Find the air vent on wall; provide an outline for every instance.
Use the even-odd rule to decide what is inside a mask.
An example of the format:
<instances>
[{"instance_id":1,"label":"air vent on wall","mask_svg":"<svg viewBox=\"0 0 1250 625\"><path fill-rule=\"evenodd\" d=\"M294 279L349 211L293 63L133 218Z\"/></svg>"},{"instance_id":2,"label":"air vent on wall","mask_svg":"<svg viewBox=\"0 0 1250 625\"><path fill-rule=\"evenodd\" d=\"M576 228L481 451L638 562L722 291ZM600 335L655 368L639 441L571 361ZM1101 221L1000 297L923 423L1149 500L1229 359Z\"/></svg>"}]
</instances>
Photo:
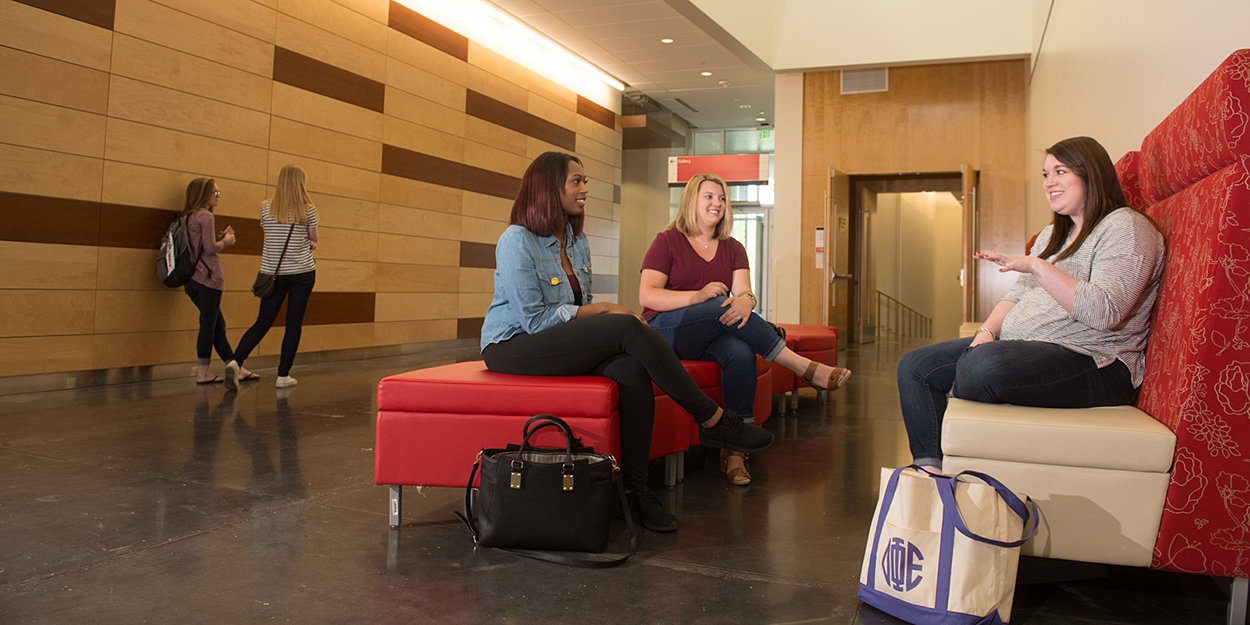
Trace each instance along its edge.
<instances>
[{"instance_id":1,"label":"air vent on wall","mask_svg":"<svg viewBox=\"0 0 1250 625\"><path fill-rule=\"evenodd\" d=\"M888 68L878 68L880 69L857 70L845 70L841 72L841 94L850 94L888 91Z\"/></svg>"},{"instance_id":2,"label":"air vent on wall","mask_svg":"<svg viewBox=\"0 0 1250 625\"><path fill-rule=\"evenodd\" d=\"M679 98L675 98L676 101L688 109L693 112L698 113L698 110L693 107L683 100Z\"/></svg>"}]
</instances>

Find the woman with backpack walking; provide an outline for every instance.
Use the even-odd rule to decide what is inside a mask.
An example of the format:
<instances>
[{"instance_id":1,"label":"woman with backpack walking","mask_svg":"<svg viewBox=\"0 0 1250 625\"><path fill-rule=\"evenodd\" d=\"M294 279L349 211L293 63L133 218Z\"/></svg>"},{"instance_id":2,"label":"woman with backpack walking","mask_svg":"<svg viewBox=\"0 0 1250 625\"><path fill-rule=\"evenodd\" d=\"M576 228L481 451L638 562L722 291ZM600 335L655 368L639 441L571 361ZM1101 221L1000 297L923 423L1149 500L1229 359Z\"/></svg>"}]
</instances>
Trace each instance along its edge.
<instances>
[{"instance_id":1,"label":"woman with backpack walking","mask_svg":"<svg viewBox=\"0 0 1250 625\"><path fill-rule=\"evenodd\" d=\"M274 196L261 203L261 225L265 233L260 272L275 276L273 293L261 300L257 320L241 339L232 359L226 366L225 381L227 388L236 388L244 370L241 365L270 329L288 295L285 329L280 355L276 387L281 388L296 386L297 380L289 375L301 337L303 317L315 283L315 260L312 254L318 243L318 219L316 210L305 188L306 172L295 165L286 165L281 169Z\"/></svg>"},{"instance_id":2,"label":"woman with backpack walking","mask_svg":"<svg viewBox=\"0 0 1250 625\"><path fill-rule=\"evenodd\" d=\"M226 336L226 325L220 307L224 283L224 268L218 253L236 242L234 230L229 227L219 233L215 229L214 210L220 201L220 190L213 179L201 177L193 180L186 189L186 200L182 215L187 216L187 232L192 254L196 259L194 275L183 285L184 291L200 311L197 344L197 384L210 384L223 382L223 376L214 376L209 369L213 348L224 363L233 359L233 351ZM246 370L240 370L237 377L241 380L258 379L259 375Z\"/></svg>"}]
</instances>

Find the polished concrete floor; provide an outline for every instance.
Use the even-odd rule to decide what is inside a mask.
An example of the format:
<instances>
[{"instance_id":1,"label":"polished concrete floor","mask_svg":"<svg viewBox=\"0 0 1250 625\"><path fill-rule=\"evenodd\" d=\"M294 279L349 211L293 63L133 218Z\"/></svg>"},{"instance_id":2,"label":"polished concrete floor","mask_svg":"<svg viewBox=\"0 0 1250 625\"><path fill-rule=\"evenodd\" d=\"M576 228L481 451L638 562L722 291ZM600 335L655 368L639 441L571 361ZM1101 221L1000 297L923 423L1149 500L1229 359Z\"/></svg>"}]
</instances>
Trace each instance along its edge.
<instances>
[{"instance_id":1,"label":"polished concrete floor","mask_svg":"<svg viewBox=\"0 0 1250 625\"><path fill-rule=\"evenodd\" d=\"M457 489L405 489L404 526L388 531L385 487L373 484L375 385L384 375L472 356L462 351L299 366L294 371L301 384L288 394L275 391L273 369L236 394L185 379L0 397L0 623L482 623L897 623L855 598L868 526L875 504L879 468L908 460L893 374L901 348L844 349L843 359L856 373L826 404L805 390L796 413L774 416L765 426L777 435L776 445L753 459L754 483L746 488L730 486L716 470L713 454L698 448L687 454L684 483L659 492L683 524L675 534L641 533L639 556L618 570L585 570L526 560L475 546L455 517L464 493ZM1095 623L1190 624L1224 622L1227 579L1024 558L1012 624ZM618 522L612 549L623 548L624 526ZM662 479L662 465L653 465L653 481Z\"/></svg>"}]
</instances>

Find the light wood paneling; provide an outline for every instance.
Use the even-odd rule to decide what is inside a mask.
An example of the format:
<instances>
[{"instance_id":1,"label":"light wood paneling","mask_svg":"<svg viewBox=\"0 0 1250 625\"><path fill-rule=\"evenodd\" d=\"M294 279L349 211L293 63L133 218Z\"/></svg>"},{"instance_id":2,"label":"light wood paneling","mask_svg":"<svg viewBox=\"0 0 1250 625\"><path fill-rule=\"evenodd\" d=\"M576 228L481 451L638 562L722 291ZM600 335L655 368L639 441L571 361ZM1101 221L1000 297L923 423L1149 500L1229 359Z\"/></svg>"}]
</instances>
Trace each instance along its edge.
<instances>
[{"instance_id":1,"label":"light wood paneling","mask_svg":"<svg viewBox=\"0 0 1250 625\"><path fill-rule=\"evenodd\" d=\"M0 289L25 290L70 290L89 291L96 289L97 248L90 246L59 245L8 241L0 241L0 285Z\"/></svg>"},{"instance_id":2,"label":"light wood paneling","mask_svg":"<svg viewBox=\"0 0 1250 625\"><path fill-rule=\"evenodd\" d=\"M272 77L273 44L188 14L145 0L117 0L114 32L121 33L266 77Z\"/></svg>"},{"instance_id":3,"label":"light wood paneling","mask_svg":"<svg viewBox=\"0 0 1250 625\"><path fill-rule=\"evenodd\" d=\"M611 256L603 256L592 254L592 270L595 275L620 275L619 267L620 263L619 258ZM635 272L635 267L629 270ZM641 268L636 268L639 272Z\"/></svg>"},{"instance_id":4,"label":"light wood paneling","mask_svg":"<svg viewBox=\"0 0 1250 625\"><path fill-rule=\"evenodd\" d=\"M103 185L103 201L107 203L173 210L179 210L185 205L185 188L195 178L203 176L214 178L221 192L221 203L214 212L219 216L231 216L259 220L259 203L271 194L265 184L229 179L215 174L211 171L191 173L119 162L109 160L104 162Z\"/></svg>"},{"instance_id":5,"label":"light wood paneling","mask_svg":"<svg viewBox=\"0 0 1250 625\"><path fill-rule=\"evenodd\" d=\"M99 159L4 144L0 144L0 191L37 195L45 195L55 191L56 196L80 200L98 201L100 197L100 181L103 162Z\"/></svg>"},{"instance_id":6,"label":"light wood paneling","mask_svg":"<svg viewBox=\"0 0 1250 625\"><path fill-rule=\"evenodd\" d=\"M95 292L90 290L8 290L0 300L0 338L33 336L88 334L92 332L93 315L95 310Z\"/></svg>"},{"instance_id":7,"label":"light wood paneling","mask_svg":"<svg viewBox=\"0 0 1250 625\"><path fill-rule=\"evenodd\" d=\"M376 202L322 194L316 200L320 225L326 227L373 232L379 229L378 217L379 209Z\"/></svg>"},{"instance_id":8,"label":"light wood paneling","mask_svg":"<svg viewBox=\"0 0 1250 625\"><path fill-rule=\"evenodd\" d=\"M379 223L386 225L382 228L389 233L460 241L462 216L456 214L385 204L380 204L379 209Z\"/></svg>"},{"instance_id":9,"label":"light wood paneling","mask_svg":"<svg viewBox=\"0 0 1250 625\"><path fill-rule=\"evenodd\" d=\"M339 4L347 7L373 20L383 24L388 23L389 5L389 0L334 0Z\"/></svg>"},{"instance_id":10,"label":"light wood paneling","mask_svg":"<svg viewBox=\"0 0 1250 625\"><path fill-rule=\"evenodd\" d=\"M532 160L527 158L480 143L469 141L464 144L463 162L468 165L508 175L520 179Z\"/></svg>"},{"instance_id":11,"label":"light wood paneling","mask_svg":"<svg viewBox=\"0 0 1250 625\"><path fill-rule=\"evenodd\" d=\"M483 219L509 222L512 208L514 202L505 198L471 192L464 192L462 211L464 215Z\"/></svg>"},{"instance_id":12,"label":"light wood paneling","mask_svg":"<svg viewBox=\"0 0 1250 625\"><path fill-rule=\"evenodd\" d=\"M463 76L457 81L429 71L428 65L424 68L414 66L392 57L388 60L386 84L391 87L426 99L459 112L464 112L466 89L463 85Z\"/></svg>"},{"instance_id":13,"label":"light wood paneling","mask_svg":"<svg viewBox=\"0 0 1250 625\"><path fill-rule=\"evenodd\" d=\"M116 118L247 145L259 148L268 147L270 116L266 113L119 76L112 78L109 100L109 116Z\"/></svg>"},{"instance_id":14,"label":"light wood paneling","mask_svg":"<svg viewBox=\"0 0 1250 625\"><path fill-rule=\"evenodd\" d=\"M455 40L464 38L453 32L446 32L435 41L441 48L429 44L414 35L422 35L411 31L411 23L397 23L393 16L390 23L391 27L388 33L387 52L389 56L413 65L424 68L457 84L465 85L467 50L461 55L461 45ZM435 28L426 30L436 30L444 28L434 23Z\"/></svg>"},{"instance_id":15,"label":"light wood paneling","mask_svg":"<svg viewBox=\"0 0 1250 625\"><path fill-rule=\"evenodd\" d=\"M622 132L620 128L608 128L599 123L578 114L575 129L580 138L584 136L609 146L620 146L622 142Z\"/></svg>"},{"instance_id":16,"label":"light wood paneling","mask_svg":"<svg viewBox=\"0 0 1250 625\"><path fill-rule=\"evenodd\" d=\"M379 322L442 319L456 319L458 310L458 295L454 293L378 293L375 319Z\"/></svg>"},{"instance_id":17,"label":"light wood paneling","mask_svg":"<svg viewBox=\"0 0 1250 625\"><path fill-rule=\"evenodd\" d=\"M538 74L531 72L528 84L530 91L535 95L575 111L577 107L578 100L576 92ZM568 126L574 129L575 126Z\"/></svg>"},{"instance_id":18,"label":"light wood paneling","mask_svg":"<svg viewBox=\"0 0 1250 625\"><path fill-rule=\"evenodd\" d=\"M453 267L381 263L377 264L377 292L430 292L455 293L462 274L467 271L478 271L472 269Z\"/></svg>"},{"instance_id":19,"label":"light wood paneling","mask_svg":"<svg viewBox=\"0 0 1250 625\"><path fill-rule=\"evenodd\" d=\"M186 295L179 289L167 289L163 291L98 291L93 294L95 302L95 334L142 332L162 332L194 329L198 327L198 310Z\"/></svg>"},{"instance_id":20,"label":"light wood paneling","mask_svg":"<svg viewBox=\"0 0 1250 625\"><path fill-rule=\"evenodd\" d=\"M491 244L497 243L499 238L508 226L507 221L488 220L465 216L462 223L461 239L464 241Z\"/></svg>"},{"instance_id":21,"label":"light wood paneling","mask_svg":"<svg viewBox=\"0 0 1250 625\"><path fill-rule=\"evenodd\" d=\"M378 21L331 0L279 0L278 7L280 12L326 32L382 53L386 51L387 25Z\"/></svg>"},{"instance_id":22,"label":"light wood paneling","mask_svg":"<svg viewBox=\"0 0 1250 625\"><path fill-rule=\"evenodd\" d=\"M113 41L112 71L114 75L127 77L210 99L264 112L270 112L273 87L271 80L262 76L122 34L117 32Z\"/></svg>"},{"instance_id":23,"label":"light wood paneling","mask_svg":"<svg viewBox=\"0 0 1250 625\"><path fill-rule=\"evenodd\" d=\"M319 258L317 264L316 289L327 291L358 292L373 292L377 290L376 264L371 262L344 261Z\"/></svg>"},{"instance_id":24,"label":"light wood paneling","mask_svg":"<svg viewBox=\"0 0 1250 625\"><path fill-rule=\"evenodd\" d=\"M224 177L253 182L264 182L269 153L265 149L246 146L217 139L116 119L108 123L106 145L106 157L111 160L153 167L161 167L190 172L211 172Z\"/></svg>"},{"instance_id":25,"label":"light wood paneling","mask_svg":"<svg viewBox=\"0 0 1250 625\"><path fill-rule=\"evenodd\" d=\"M93 339L90 334L71 336L56 336L0 339L0 376L14 376L69 371L85 371L93 368Z\"/></svg>"},{"instance_id":26,"label":"light wood paneling","mask_svg":"<svg viewBox=\"0 0 1250 625\"><path fill-rule=\"evenodd\" d=\"M33 7L17 2L0 2L0 46L21 50L102 71L108 71L112 34L110 30Z\"/></svg>"},{"instance_id":27,"label":"light wood paneling","mask_svg":"<svg viewBox=\"0 0 1250 625\"><path fill-rule=\"evenodd\" d=\"M104 115L107 106L109 75L101 71L5 47L0 47L0 76L5 77L0 83L0 93L17 97Z\"/></svg>"},{"instance_id":28,"label":"light wood paneling","mask_svg":"<svg viewBox=\"0 0 1250 625\"><path fill-rule=\"evenodd\" d=\"M614 213L614 205L611 201L593 197L588 197L585 206L585 214L589 217L596 217L602 219L616 220ZM603 183L593 184L594 187L602 187L607 186Z\"/></svg>"},{"instance_id":29,"label":"light wood paneling","mask_svg":"<svg viewBox=\"0 0 1250 625\"><path fill-rule=\"evenodd\" d=\"M325 96L280 83L273 83L273 115L373 141L381 141L383 134L383 114Z\"/></svg>"},{"instance_id":30,"label":"light wood paneling","mask_svg":"<svg viewBox=\"0 0 1250 625\"><path fill-rule=\"evenodd\" d=\"M524 111L528 106L529 93L523 87L470 64L467 69L466 76L466 87L508 105Z\"/></svg>"},{"instance_id":31,"label":"light wood paneling","mask_svg":"<svg viewBox=\"0 0 1250 625\"><path fill-rule=\"evenodd\" d=\"M461 212L464 198L473 194L454 188L391 175L382 175L380 197L382 203L457 214Z\"/></svg>"},{"instance_id":32,"label":"light wood paneling","mask_svg":"<svg viewBox=\"0 0 1250 625\"><path fill-rule=\"evenodd\" d=\"M276 45L378 82L385 82L387 57L382 53L323 30L313 25L284 14L278 14Z\"/></svg>"},{"instance_id":33,"label":"light wood paneling","mask_svg":"<svg viewBox=\"0 0 1250 625\"><path fill-rule=\"evenodd\" d=\"M469 41L469 61L471 67L482 69L486 72L510 82L528 93L531 73L525 67L501 54L477 42ZM523 110L527 107L519 105L513 104Z\"/></svg>"},{"instance_id":34,"label":"light wood paneling","mask_svg":"<svg viewBox=\"0 0 1250 625\"><path fill-rule=\"evenodd\" d=\"M459 266L459 242L447 240L405 236L380 233L378 237L377 259L378 263L387 263L417 265Z\"/></svg>"},{"instance_id":35,"label":"light wood paneling","mask_svg":"<svg viewBox=\"0 0 1250 625\"><path fill-rule=\"evenodd\" d=\"M435 129L454 136L464 137L467 118L463 112L424 98L416 96L391 86L386 87L386 114L417 125ZM463 88L459 91L463 97Z\"/></svg>"},{"instance_id":36,"label":"light wood paneling","mask_svg":"<svg viewBox=\"0 0 1250 625\"><path fill-rule=\"evenodd\" d=\"M362 323L358 324L314 325L304 325L301 337L300 351L309 352L367 348L374 346L374 332L372 323ZM262 343L265 355L276 355L280 353L281 340L283 333L276 327ZM297 367L299 363L298 356L296 362Z\"/></svg>"},{"instance_id":37,"label":"light wood paneling","mask_svg":"<svg viewBox=\"0 0 1250 625\"><path fill-rule=\"evenodd\" d=\"M271 143L272 150L292 154L300 154L306 157L372 171L379 171L381 164L382 143L275 117L272 124Z\"/></svg>"},{"instance_id":38,"label":"light wood paneling","mask_svg":"<svg viewBox=\"0 0 1250 625\"><path fill-rule=\"evenodd\" d=\"M578 115L574 106L570 106L568 102L556 102L540 96L531 92L528 97L527 111L536 116L559 126L576 132Z\"/></svg>"},{"instance_id":39,"label":"light wood paneling","mask_svg":"<svg viewBox=\"0 0 1250 625\"><path fill-rule=\"evenodd\" d=\"M456 338L456 320L451 319L446 320L383 322L373 324L375 333L375 345L396 345L410 343L452 340Z\"/></svg>"},{"instance_id":40,"label":"light wood paneling","mask_svg":"<svg viewBox=\"0 0 1250 625\"><path fill-rule=\"evenodd\" d=\"M392 116L386 116L384 124L384 143L451 161L463 163L465 156L465 141L462 137L414 124Z\"/></svg>"},{"instance_id":41,"label":"light wood paneling","mask_svg":"<svg viewBox=\"0 0 1250 625\"><path fill-rule=\"evenodd\" d=\"M197 330L136 332L113 334L97 334L92 337L92 369L102 369L135 366L131 363L162 364L185 362L195 362Z\"/></svg>"},{"instance_id":42,"label":"light wood paneling","mask_svg":"<svg viewBox=\"0 0 1250 625\"><path fill-rule=\"evenodd\" d=\"M595 236L605 238L619 238L614 227L614 222L598 217L588 216L584 219L583 226L584 232L589 236Z\"/></svg>"},{"instance_id":43,"label":"light wood paneling","mask_svg":"<svg viewBox=\"0 0 1250 625\"><path fill-rule=\"evenodd\" d=\"M623 163L622 156L622 151L619 143L614 146L601 143L592 139L580 137L577 143L577 151L586 157L616 168L621 168Z\"/></svg>"},{"instance_id":44,"label":"light wood paneling","mask_svg":"<svg viewBox=\"0 0 1250 625\"><path fill-rule=\"evenodd\" d=\"M520 132L471 116L462 116L464 120L464 139L493 147L520 156L528 162L532 161L527 152L529 138Z\"/></svg>"},{"instance_id":45,"label":"light wood paneling","mask_svg":"<svg viewBox=\"0 0 1250 625\"><path fill-rule=\"evenodd\" d=\"M493 298L493 293L465 293L463 292L458 294L458 318L469 318L484 317L489 306Z\"/></svg>"},{"instance_id":46,"label":"light wood paneling","mask_svg":"<svg viewBox=\"0 0 1250 625\"><path fill-rule=\"evenodd\" d=\"M270 151L269 185L275 185L281 168L288 164L294 164L304 169L307 175L307 189L312 195L315 204L317 194L335 195L372 202L377 201L378 195L379 175L375 172L309 159L301 155L293 155Z\"/></svg>"},{"instance_id":47,"label":"light wood paneling","mask_svg":"<svg viewBox=\"0 0 1250 625\"><path fill-rule=\"evenodd\" d=\"M117 291L122 290L167 292L171 290L156 279L154 268L158 256L153 250L145 249L106 247L92 248L93 269L92 282L94 286L102 291Z\"/></svg>"},{"instance_id":48,"label":"light wood paneling","mask_svg":"<svg viewBox=\"0 0 1250 625\"><path fill-rule=\"evenodd\" d=\"M320 241L314 254L319 259L369 262L373 262L377 259L378 234L373 232L366 232L322 227L318 227Z\"/></svg>"},{"instance_id":49,"label":"light wood paneling","mask_svg":"<svg viewBox=\"0 0 1250 625\"><path fill-rule=\"evenodd\" d=\"M619 257L619 241L615 239L586 235L592 251L596 254L611 257Z\"/></svg>"},{"instance_id":50,"label":"light wood paneling","mask_svg":"<svg viewBox=\"0 0 1250 625\"><path fill-rule=\"evenodd\" d=\"M102 158L104 154L104 142L105 116L24 99L0 96L0 142L90 157Z\"/></svg>"},{"instance_id":51,"label":"light wood paneling","mask_svg":"<svg viewBox=\"0 0 1250 625\"><path fill-rule=\"evenodd\" d=\"M272 7L250 0L154 0L158 3L259 40L272 44L274 40L276 13Z\"/></svg>"},{"instance_id":52,"label":"light wood paneling","mask_svg":"<svg viewBox=\"0 0 1250 625\"><path fill-rule=\"evenodd\" d=\"M493 293L494 287L494 270L487 268L480 268L462 267L460 271L458 291L472 293Z\"/></svg>"}]
</instances>

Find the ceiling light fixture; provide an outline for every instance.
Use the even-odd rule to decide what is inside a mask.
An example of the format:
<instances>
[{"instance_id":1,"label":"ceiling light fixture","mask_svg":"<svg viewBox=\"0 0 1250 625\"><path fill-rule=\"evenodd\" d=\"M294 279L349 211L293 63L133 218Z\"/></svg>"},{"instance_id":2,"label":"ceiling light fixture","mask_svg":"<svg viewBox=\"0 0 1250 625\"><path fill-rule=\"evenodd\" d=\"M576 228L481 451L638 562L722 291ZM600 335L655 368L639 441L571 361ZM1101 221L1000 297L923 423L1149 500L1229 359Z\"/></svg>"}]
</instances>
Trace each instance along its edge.
<instances>
[{"instance_id":1,"label":"ceiling light fixture","mask_svg":"<svg viewBox=\"0 0 1250 625\"><path fill-rule=\"evenodd\" d=\"M707 71L703 71L705 72L701 72L701 76L703 76L707 77L712 75L712 73Z\"/></svg>"},{"instance_id":2,"label":"ceiling light fixture","mask_svg":"<svg viewBox=\"0 0 1250 625\"><path fill-rule=\"evenodd\" d=\"M504 24L514 29L528 39L549 50L566 61L588 72L596 78L619 91L624 91L625 85L582 59L570 53L547 38L537 33L505 13L481 0L471 0L471 4L480 11L489 15Z\"/></svg>"},{"instance_id":3,"label":"ceiling light fixture","mask_svg":"<svg viewBox=\"0 0 1250 625\"><path fill-rule=\"evenodd\" d=\"M664 44L670 44L674 42L674 40L670 38L666 38L659 40Z\"/></svg>"},{"instance_id":4,"label":"ceiling light fixture","mask_svg":"<svg viewBox=\"0 0 1250 625\"><path fill-rule=\"evenodd\" d=\"M759 117L755 119L757 120L755 121L762 122L766 121L766 118L762 117Z\"/></svg>"},{"instance_id":5,"label":"ceiling light fixture","mask_svg":"<svg viewBox=\"0 0 1250 625\"><path fill-rule=\"evenodd\" d=\"M743 109L750 109L751 107L752 106L748 104L747 104L740 105L740 108Z\"/></svg>"}]
</instances>

